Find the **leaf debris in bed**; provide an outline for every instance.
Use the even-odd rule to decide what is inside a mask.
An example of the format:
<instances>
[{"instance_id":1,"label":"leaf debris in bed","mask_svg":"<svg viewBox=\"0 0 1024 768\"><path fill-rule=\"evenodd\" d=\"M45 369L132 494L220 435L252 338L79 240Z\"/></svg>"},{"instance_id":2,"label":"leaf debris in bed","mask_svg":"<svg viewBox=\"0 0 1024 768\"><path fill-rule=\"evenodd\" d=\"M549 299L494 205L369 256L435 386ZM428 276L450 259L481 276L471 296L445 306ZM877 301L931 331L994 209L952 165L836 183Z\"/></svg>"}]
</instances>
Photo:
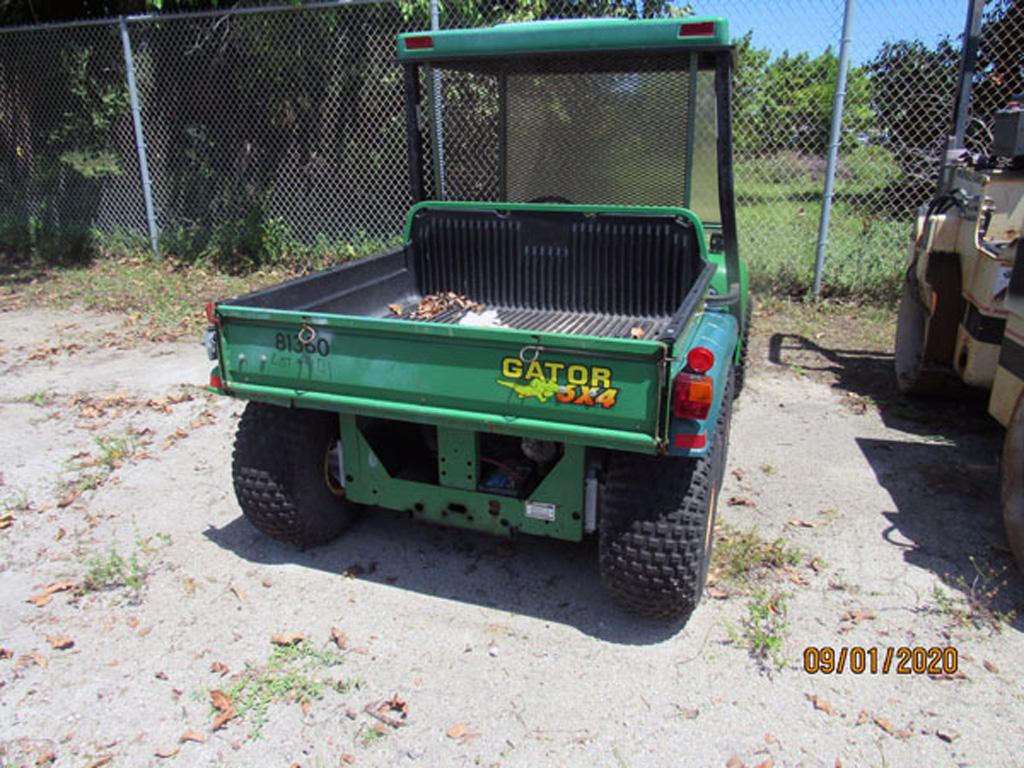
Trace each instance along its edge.
<instances>
[{"instance_id":1,"label":"leaf debris in bed","mask_svg":"<svg viewBox=\"0 0 1024 768\"><path fill-rule=\"evenodd\" d=\"M478 313L484 312L485 304L473 300L466 296L449 291L424 296L418 303L416 307L404 312L398 304L390 304L389 309L398 316L410 319L429 320L445 312L453 310L468 310Z\"/></svg>"}]
</instances>

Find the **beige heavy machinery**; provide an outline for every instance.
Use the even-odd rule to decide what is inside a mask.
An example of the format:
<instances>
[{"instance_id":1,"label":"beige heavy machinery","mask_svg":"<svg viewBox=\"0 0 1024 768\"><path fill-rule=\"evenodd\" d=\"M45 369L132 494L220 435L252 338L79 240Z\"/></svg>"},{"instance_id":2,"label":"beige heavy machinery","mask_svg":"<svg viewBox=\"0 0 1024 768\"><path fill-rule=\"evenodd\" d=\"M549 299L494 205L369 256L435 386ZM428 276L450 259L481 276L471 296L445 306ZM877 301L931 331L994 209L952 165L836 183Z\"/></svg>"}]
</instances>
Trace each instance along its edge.
<instances>
[{"instance_id":1,"label":"beige heavy machinery","mask_svg":"<svg viewBox=\"0 0 1024 768\"><path fill-rule=\"evenodd\" d=\"M898 386L904 393L931 393L956 390L966 385L990 390L988 412L1006 429L1000 469L1002 511L1010 546L1018 566L1024 571L1024 239L1020 236L1024 220L1024 97L1017 97L994 118L992 154L986 158L963 156L946 168L938 196L918 213L900 309L895 348L895 367Z\"/></svg>"}]
</instances>

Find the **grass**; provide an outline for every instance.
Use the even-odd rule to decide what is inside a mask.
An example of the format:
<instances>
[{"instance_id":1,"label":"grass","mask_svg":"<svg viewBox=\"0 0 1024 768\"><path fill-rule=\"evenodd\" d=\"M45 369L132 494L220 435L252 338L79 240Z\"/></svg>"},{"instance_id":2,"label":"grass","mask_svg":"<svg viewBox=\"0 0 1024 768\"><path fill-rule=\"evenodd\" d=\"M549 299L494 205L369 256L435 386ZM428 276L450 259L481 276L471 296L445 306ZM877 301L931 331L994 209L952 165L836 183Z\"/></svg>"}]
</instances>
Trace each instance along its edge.
<instances>
[{"instance_id":1,"label":"grass","mask_svg":"<svg viewBox=\"0 0 1024 768\"><path fill-rule=\"evenodd\" d=\"M121 555L115 546L111 545L110 549L106 554L97 556L87 561L85 575L82 581L83 592L98 592L124 588L138 596L145 584L146 572L140 561L137 548L133 549L126 557Z\"/></svg>"},{"instance_id":2,"label":"grass","mask_svg":"<svg viewBox=\"0 0 1024 768\"><path fill-rule=\"evenodd\" d=\"M47 390L40 390L20 397L15 398L12 402L25 403L41 408L45 407L53 401L54 395Z\"/></svg>"},{"instance_id":3,"label":"grass","mask_svg":"<svg viewBox=\"0 0 1024 768\"><path fill-rule=\"evenodd\" d=\"M342 663L344 658L339 651L332 649L317 650L304 640L293 645L275 647L265 664L261 666L248 666L237 681L223 692L231 699L239 717L247 721L251 728L250 737L258 739L268 720L270 706L275 703L297 703L310 702L322 698L328 686L321 673Z\"/></svg>"},{"instance_id":4,"label":"grass","mask_svg":"<svg viewBox=\"0 0 1024 768\"><path fill-rule=\"evenodd\" d=\"M737 219L741 253L749 262L753 290L772 295L798 297L806 295L812 287L822 201L822 179L808 169L815 159L780 153L775 156L738 160L736 165ZM859 147L844 154L844 173L839 179L832 208L823 281L823 295L884 304L894 303L901 286L912 222L911 214L887 215L861 203L888 199L889 186L900 179L900 170L891 156L879 147Z\"/></svg>"},{"instance_id":5,"label":"grass","mask_svg":"<svg viewBox=\"0 0 1024 768\"><path fill-rule=\"evenodd\" d=\"M718 583L741 588L749 587L756 577L766 572L799 565L804 555L798 548L789 546L780 538L769 540L764 538L757 529L739 530L721 522L717 529L711 569L714 580Z\"/></svg>"},{"instance_id":6,"label":"grass","mask_svg":"<svg viewBox=\"0 0 1024 768\"><path fill-rule=\"evenodd\" d=\"M293 274L284 270L259 271L243 277L227 275L201 266L186 266L170 260L159 262L147 257L116 259L99 259L88 265L63 268L43 268L0 280L0 303L14 306L40 304L59 307L80 306L93 311L125 313L128 320L126 333L142 340L178 337L185 334L198 334L205 325L204 307L206 303L288 279Z\"/></svg>"},{"instance_id":7,"label":"grass","mask_svg":"<svg viewBox=\"0 0 1024 768\"><path fill-rule=\"evenodd\" d=\"M31 502L27 493L23 489L4 494L0 502L0 507L5 513L24 512L30 508Z\"/></svg>"},{"instance_id":8,"label":"grass","mask_svg":"<svg viewBox=\"0 0 1024 768\"><path fill-rule=\"evenodd\" d=\"M747 603L747 613L743 620L739 631L732 629L730 633L734 641L743 644L762 669L767 669L769 664L778 669L785 668L784 641L788 629L787 616L788 611L787 604L788 596L781 592L771 592L767 590L758 590Z\"/></svg>"},{"instance_id":9,"label":"grass","mask_svg":"<svg viewBox=\"0 0 1024 768\"><path fill-rule=\"evenodd\" d=\"M126 459L135 453L137 447L135 437L131 432L126 432L124 436L100 436L94 439L101 453L98 459L98 465L106 469L108 473L120 467Z\"/></svg>"},{"instance_id":10,"label":"grass","mask_svg":"<svg viewBox=\"0 0 1024 768\"><path fill-rule=\"evenodd\" d=\"M969 581L964 575L946 576L944 580L948 586L958 591L959 595L948 592L941 586L934 586L932 612L946 618L951 626L961 628L987 629L997 633L1006 625L1012 624L1016 618L1016 610L998 608L999 596L1008 583L1004 577L1007 567L997 569L987 564L980 564L974 556L969 559L975 574Z\"/></svg>"}]
</instances>

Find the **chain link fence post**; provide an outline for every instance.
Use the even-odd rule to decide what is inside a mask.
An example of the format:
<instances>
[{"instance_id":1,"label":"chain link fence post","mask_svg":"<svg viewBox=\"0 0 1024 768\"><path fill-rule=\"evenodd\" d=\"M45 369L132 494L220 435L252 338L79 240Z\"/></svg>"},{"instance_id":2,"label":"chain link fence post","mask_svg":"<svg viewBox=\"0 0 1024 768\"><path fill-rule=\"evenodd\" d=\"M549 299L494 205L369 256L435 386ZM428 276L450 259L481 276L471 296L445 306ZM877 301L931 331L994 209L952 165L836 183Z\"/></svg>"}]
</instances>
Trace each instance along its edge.
<instances>
[{"instance_id":1,"label":"chain link fence post","mask_svg":"<svg viewBox=\"0 0 1024 768\"><path fill-rule=\"evenodd\" d=\"M160 259L157 229L143 127L130 38L127 22L123 16L118 21L126 72L126 76L139 168L147 225L151 248L154 258Z\"/></svg>"},{"instance_id":2,"label":"chain link fence post","mask_svg":"<svg viewBox=\"0 0 1024 768\"><path fill-rule=\"evenodd\" d=\"M854 0L846 0L841 37L838 70L834 98L826 169L824 182L823 199L816 252L813 294L816 299L820 297L827 245L836 170L837 165L846 92L847 75L849 63L849 49L852 39L852 23L854 8Z\"/></svg>"}]
</instances>

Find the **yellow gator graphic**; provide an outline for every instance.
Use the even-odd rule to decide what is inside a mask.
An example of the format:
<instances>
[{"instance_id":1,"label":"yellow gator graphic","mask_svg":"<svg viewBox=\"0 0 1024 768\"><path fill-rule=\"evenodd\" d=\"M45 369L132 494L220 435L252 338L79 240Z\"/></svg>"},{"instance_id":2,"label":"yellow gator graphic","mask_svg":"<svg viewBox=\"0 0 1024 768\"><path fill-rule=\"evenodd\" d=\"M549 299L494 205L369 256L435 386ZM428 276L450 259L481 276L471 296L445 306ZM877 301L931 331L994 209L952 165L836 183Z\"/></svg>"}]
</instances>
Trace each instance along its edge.
<instances>
[{"instance_id":1,"label":"yellow gator graphic","mask_svg":"<svg viewBox=\"0 0 1024 768\"><path fill-rule=\"evenodd\" d=\"M541 404L553 397L557 403L589 407L598 406L609 409L616 404L618 389L612 386L613 371L606 367L570 364L554 361L534 361L527 363L515 357L507 357L501 360L501 372L504 377L496 380L498 385L512 389L520 399L536 398Z\"/></svg>"}]
</instances>

